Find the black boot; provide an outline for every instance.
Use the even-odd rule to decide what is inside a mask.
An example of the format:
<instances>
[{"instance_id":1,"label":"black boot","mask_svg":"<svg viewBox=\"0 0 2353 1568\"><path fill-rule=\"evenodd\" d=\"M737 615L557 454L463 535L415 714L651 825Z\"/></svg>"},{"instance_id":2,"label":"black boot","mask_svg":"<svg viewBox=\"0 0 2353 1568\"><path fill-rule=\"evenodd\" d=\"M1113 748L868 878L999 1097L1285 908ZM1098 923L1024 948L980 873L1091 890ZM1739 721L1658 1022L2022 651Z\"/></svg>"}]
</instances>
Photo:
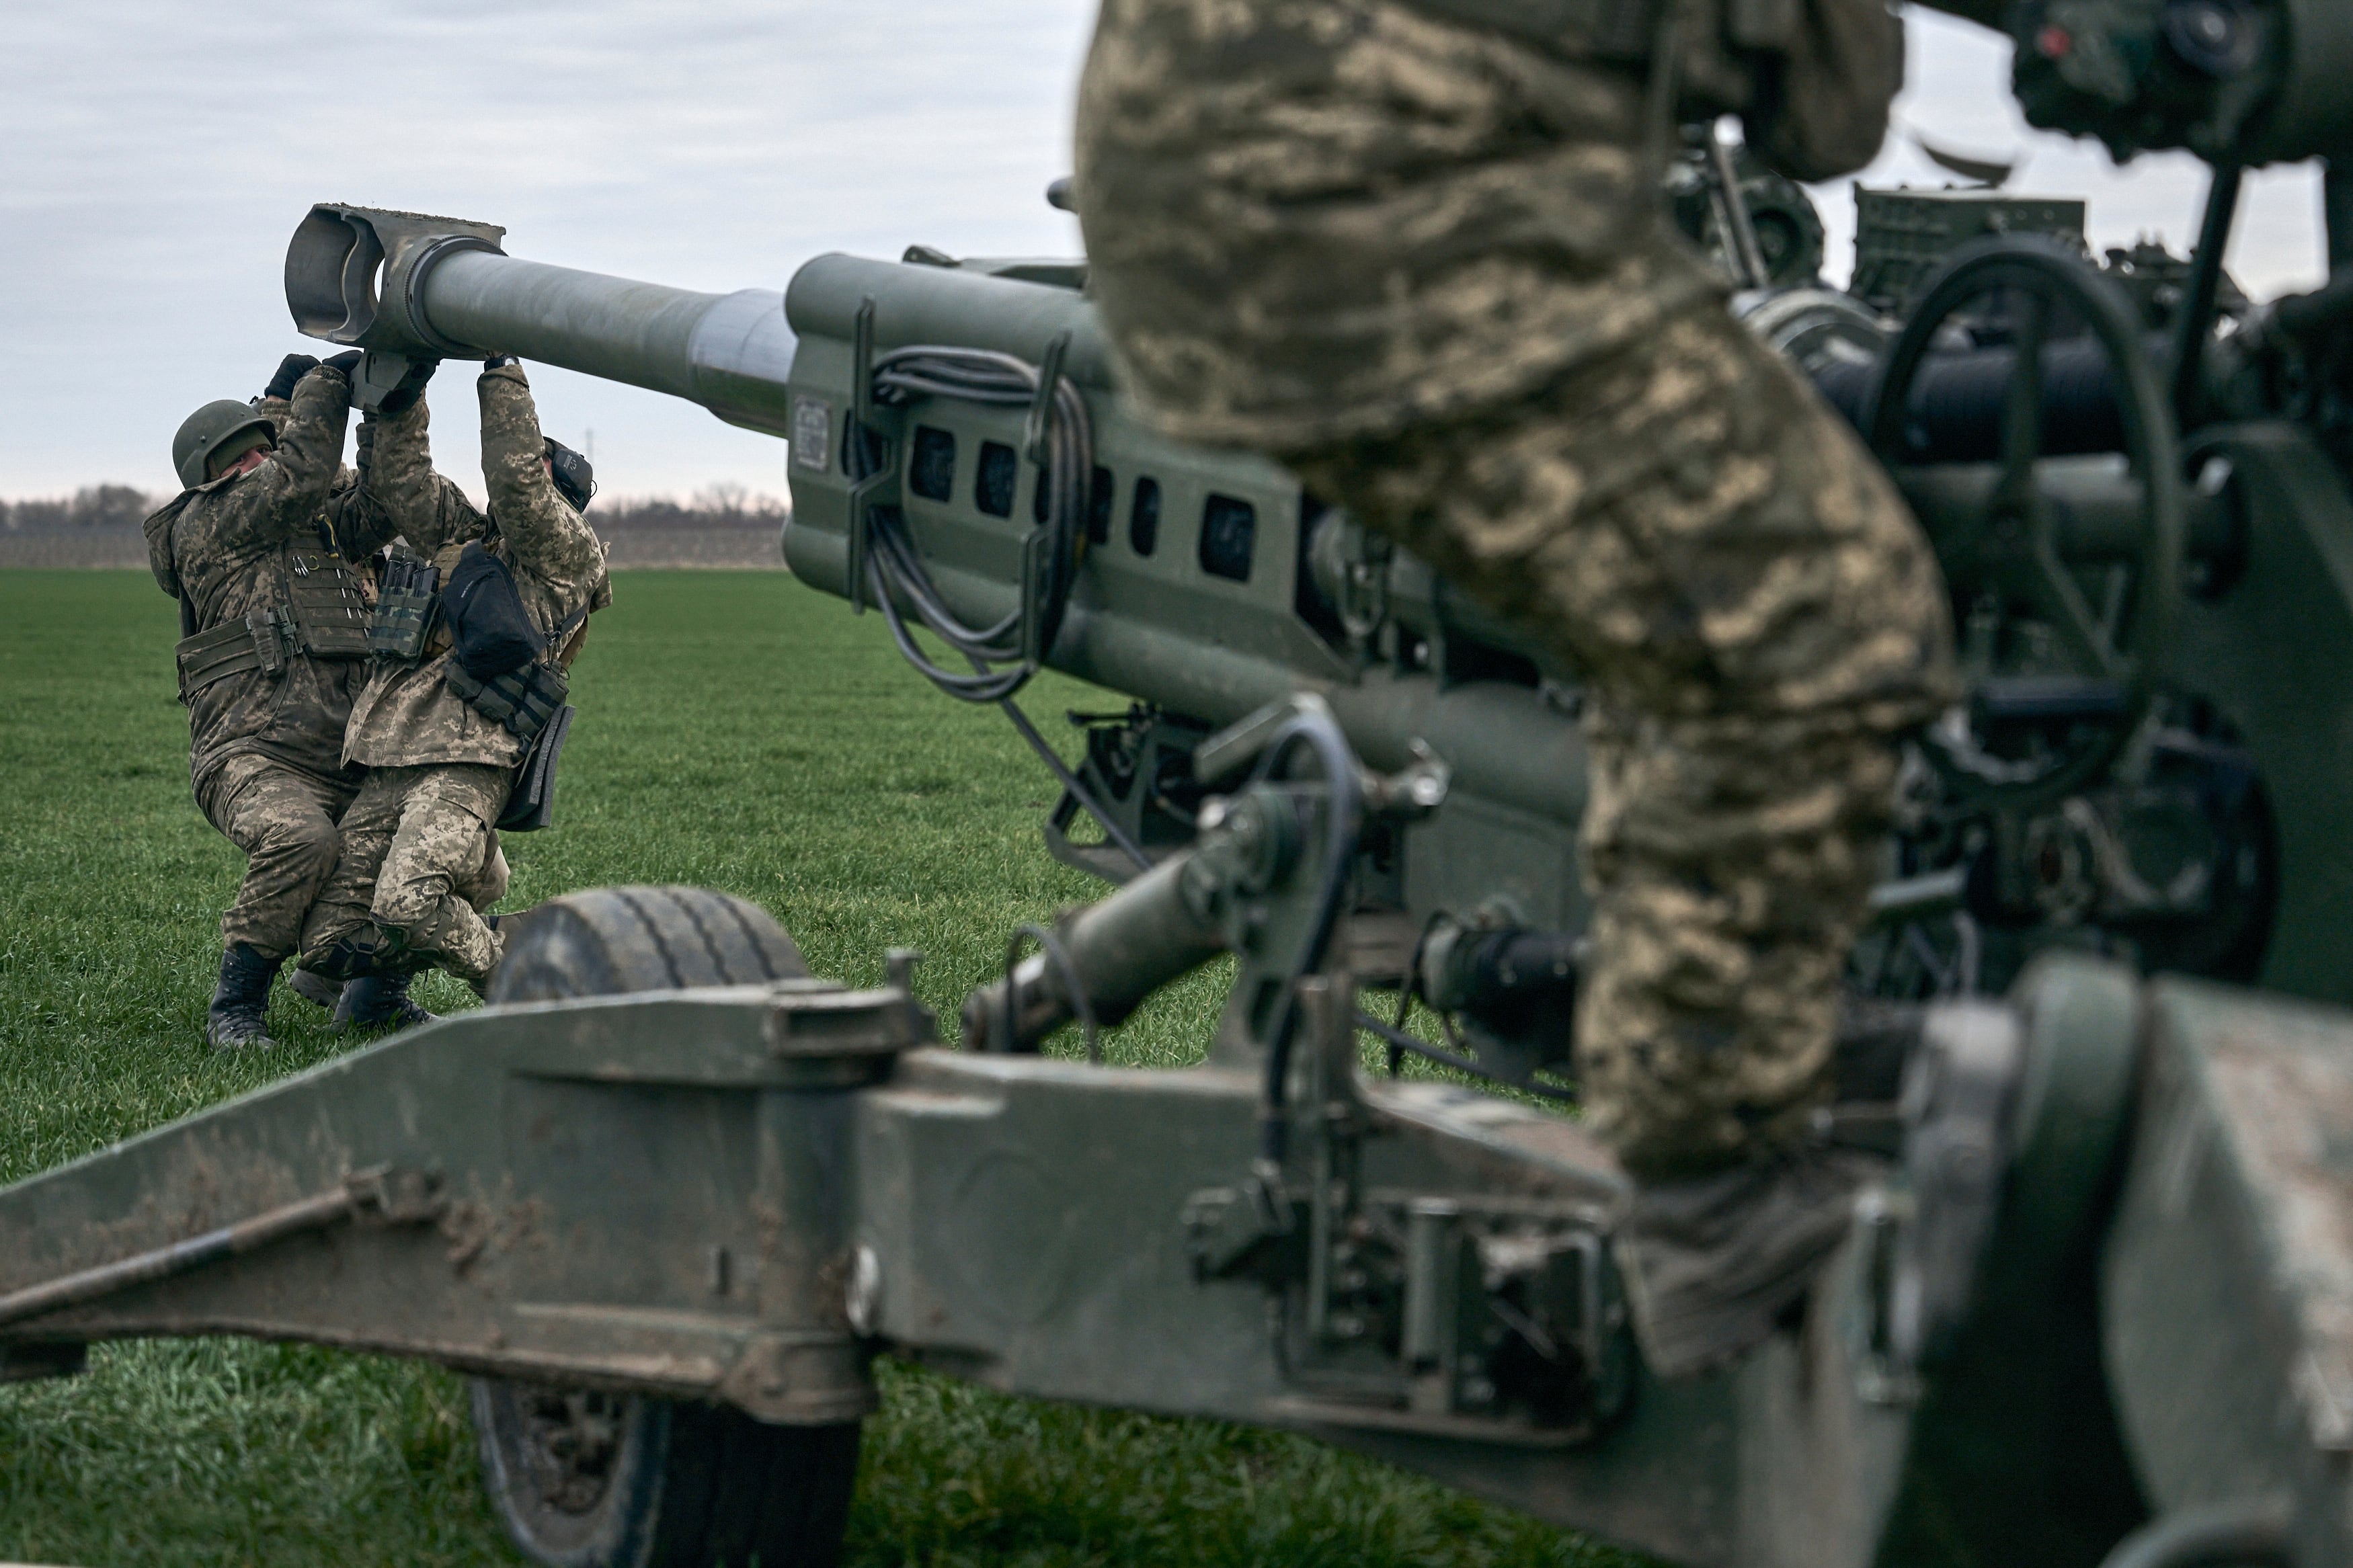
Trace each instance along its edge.
<instances>
[{"instance_id":1,"label":"black boot","mask_svg":"<svg viewBox=\"0 0 2353 1568\"><path fill-rule=\"evenodd\" d=\"M331 1012L337 1007L343 986L336 981L310 969L298 967L289 975L289 989L303 999Z\"/></svg>"},{"instance_id":2,"label":"black boot","mask_svg":"<svg viewBox=\"0 0 2353 1568\"><path fill-rule=\"evenodd\" d=\"M1640 1184L1617 1250L1641 1347L1653 1372L1665 1380L1691 1376L1727 1366L1770 1336L1788 1310L1806 1296L1821 1267L1852 1229L1856 1193L1881 1165L1856 1154L1806 1149L1713 1175Z\"/></svg>"},{"instance_id":3,"label":"black boot","mask_svg":"<svg viewBox=\"0 0 2353 1568\"><path fill-rule=\"evenodd\" d=\"M276 1044L267 1034L265 1018L269 990L283 959L265 957L243 943L230 944L223 954L216 991L209 1007L206 1031L206 1041L219 1049L269 1048Z\"/></svg>"},{"instance_id":4,"label":"black boot","mask_svg":"<svg viewBox=\"0 0 2353 1568\"><path fill-rule=\"evenodd\" d=\"M405 1028L435 1021L435 1016L410 998L408 991L412 976L405 973L373 975L350 981L343 988L334 1012L332 1026L339 1033L350 1028Z\"/></svg>"}]
</instances>

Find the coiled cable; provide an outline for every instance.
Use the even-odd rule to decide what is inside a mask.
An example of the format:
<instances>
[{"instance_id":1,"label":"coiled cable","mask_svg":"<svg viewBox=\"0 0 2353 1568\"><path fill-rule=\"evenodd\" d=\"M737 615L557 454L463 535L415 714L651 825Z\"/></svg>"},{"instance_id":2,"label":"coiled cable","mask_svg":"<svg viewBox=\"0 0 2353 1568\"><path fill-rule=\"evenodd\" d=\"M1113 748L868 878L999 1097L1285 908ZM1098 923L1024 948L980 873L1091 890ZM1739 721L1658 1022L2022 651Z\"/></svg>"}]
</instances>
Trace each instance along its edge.
<instances>
[{"instance_id":1,"label":"coiled cable","mask_svg":"<svg viewBox=\"0 0 2353 1568\"><path fill-rule=\"evenodd\" d=\"M1062 626L1086 543L1085 519L1093 471L1092 424L1085 399L1069 377L1057 375L1042 431L1042 570L1031 571L1026 548L1019 605L990 625L973 626L955 615L928 573L900 507L874 505L850 523L862 533L867 593L879 608L902 657L944 692L965 701L1004 702L1035 674ZM885 353L874 361L871 395L878 403L901 407L924 397L988 405L1037 406L1042 370L1017 356L995 351L944 345L912 345ZM846 462L853 482L881 470L881 438L860 429L847 445ZM926 655L914 639L902 603L927 630L975 667L970 674L946 668ZM1024 647L1028 623L1035 617L1035 643Z\"/></svg>"}]
</instances>

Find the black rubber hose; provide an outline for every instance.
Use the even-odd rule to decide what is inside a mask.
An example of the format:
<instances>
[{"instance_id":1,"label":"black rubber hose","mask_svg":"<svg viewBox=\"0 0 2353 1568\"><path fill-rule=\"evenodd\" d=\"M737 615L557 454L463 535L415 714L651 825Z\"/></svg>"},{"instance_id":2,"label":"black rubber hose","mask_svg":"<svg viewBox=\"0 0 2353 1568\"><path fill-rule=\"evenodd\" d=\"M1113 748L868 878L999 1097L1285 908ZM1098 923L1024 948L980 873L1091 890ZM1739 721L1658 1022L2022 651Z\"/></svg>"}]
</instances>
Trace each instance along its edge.
<instances>
[{"instance_id":1,"label":"black rubber hose","mask_svg":"<svg viewBox=\"0 0 2353 1568\"><path fill-rule=\"evenodd\" d=\"M1441 1048L1360 1009L1356 1014L1356 1026L1383 1040L1393 1052L1409 1053L1482 1080L1527 1092L1543 1099L1567 1104L1577 1103L1577 1091L1532 1081L1525 1083L1513 1082L1485 1069L1474 1059Z\"/></svg>"}]
</instances>

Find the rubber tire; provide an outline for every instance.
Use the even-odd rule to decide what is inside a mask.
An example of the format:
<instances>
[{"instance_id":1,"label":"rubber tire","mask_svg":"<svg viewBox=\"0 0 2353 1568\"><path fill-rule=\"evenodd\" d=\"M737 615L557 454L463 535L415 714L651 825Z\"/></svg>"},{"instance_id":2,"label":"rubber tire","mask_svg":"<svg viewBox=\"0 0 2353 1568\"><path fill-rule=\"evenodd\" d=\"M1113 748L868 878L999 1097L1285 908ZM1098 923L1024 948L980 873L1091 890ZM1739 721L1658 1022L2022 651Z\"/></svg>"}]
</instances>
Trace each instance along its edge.
<instances>
[{"instance_id":1,"label":"rubber tire","mask_svg":"<svg viewBox=\"0 0 2353 1568\"><path fill-rule=\"evenodd\" d=\"M531 1562L560 1568L745 1568L756 1558L762 1568L832 1568L839 1561L858 1465L860 1423L805 1428L765 1426L731 1408L698 1403L633 1397L617 1399L620 1434L603 1493L589 1510L575 1513L554 1507L539 1489L522 1444L525 1389L509 1382L476 1378L470 1390L486 1490L511 1539Z\"/></svg>"},{"instance_id":2,"label":"rubber tire","mask_svg":"<svg viewBox=\"0 0 2353 1568\"><path fill-rule=\"evenodd\" d=\"M763 1425L730 1406L638 1397L617 1400L618 1435L603 1494L583 1513L557 1509L540 1489L523 1447L525 1388L499 1380L474 1379L470 1394L485 1489L508 1533L528 1560L553 1568L832 1568L839 1556L858 1463L860 1423L804 1427ZM510 946L490 988L494 1004L760 982L804 976L807 973L797 947L767 912L738 898L697 888L639 886L601 889L566 896L501 922Z\"/></svg>"},{"instance_id":3,"label":"rubber tire","mask_svg":"<svg viewBox=\"0 0 2353 1568\"><path fill-rule=\"evenodd\" d=\"M697 888L633 886L598 889L565 896L502 921L509 949L493 977L490 995L492 1002L514 1002L757 983L806 976L807 971L797 946L770 915L744 899Z\"/></svg>"}]
</instances>

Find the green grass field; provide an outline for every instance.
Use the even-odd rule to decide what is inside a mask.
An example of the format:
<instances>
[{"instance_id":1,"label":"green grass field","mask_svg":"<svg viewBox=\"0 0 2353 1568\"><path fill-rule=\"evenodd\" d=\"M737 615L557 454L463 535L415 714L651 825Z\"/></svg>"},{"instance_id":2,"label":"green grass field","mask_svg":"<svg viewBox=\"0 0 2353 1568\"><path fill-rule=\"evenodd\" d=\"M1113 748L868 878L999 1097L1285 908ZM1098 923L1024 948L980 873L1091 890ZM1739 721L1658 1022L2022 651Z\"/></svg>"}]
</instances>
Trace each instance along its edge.
<instances>
[{"instance_id":1,"label":"green grass field","mask_svg":"<svg viewBox=\"0 0 2353 1568\"><path fill-rule=\"evenodd\" d=\"M700 883L749 897L779 916L819 973L873 984L889 944L922 948L921 991L944 1016L1002 961L1006 931L1098 889L1046 858L1036 830L1054 786L1001 717L943 699L901 665L880 625L776 574L626 574L574 677L579 707L554 832L512 843L512 909L574 889L620 881ZM241 865L191 803L170 656L176 617L144 573L13 573L0 576L0 1182L26 1175L323 1059L341 1048L319 1013L279 988L271 1015L280 1051L225 1058L198 1043L217 953L216 923ZM209 1341L97 1347L81 1378L0 1388L0 1559L122 1568L149 1564L453 1564L515 1562L480 1497L461 1385L438 1369L300 1348ZM1631 1561L1410 1477L1282 1435L1012 1401L885 1363L882 1414L869 1424L849 1554L853 1563L1616 1564ZM1219 998L1213 975L1174 987L1106 1044L1117 1061L1164 1064L1197 1059ZM1107 698L1069 681L1040 680L1025 701L1040 721ZM437 1011L470 1004L463 989L436 977L419 994Z\"/></svg>"}]
</instances>

